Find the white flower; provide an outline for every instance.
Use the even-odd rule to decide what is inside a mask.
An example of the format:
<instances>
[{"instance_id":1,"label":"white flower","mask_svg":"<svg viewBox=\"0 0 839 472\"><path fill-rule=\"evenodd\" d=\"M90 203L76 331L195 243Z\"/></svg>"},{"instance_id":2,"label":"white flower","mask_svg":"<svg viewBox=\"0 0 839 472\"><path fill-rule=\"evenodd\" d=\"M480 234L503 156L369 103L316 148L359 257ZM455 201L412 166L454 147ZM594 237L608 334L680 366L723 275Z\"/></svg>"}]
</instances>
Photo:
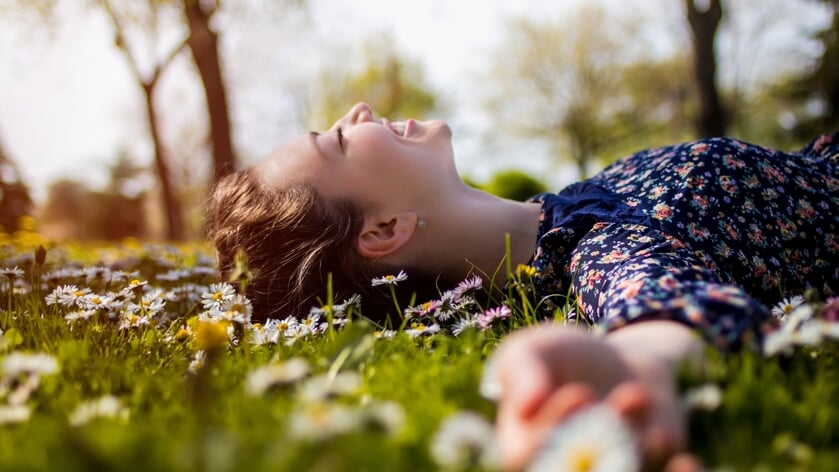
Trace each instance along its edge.
<instances>
[{"instance_id":1,"label":"white flower","mask_svg":"<svg viewBox=\"0 0 839 472\"><path fill-rule=\"evenodd\" d=\"M509 318L511 315L511 311L509 307L503 304L502 306L491 308L487 310L483 313L477 316L477 323L482 330L488 330L496 320L503 320Z\"/></svg>"},{"instance_id":2,"label":"white flower","mask_svg":"<svg viewBox=\"0 0 839 472\"><path fill-rule=\"evenodd\" d=\"M305 439L324 439L358 429L363 423L363 418L360 411L338 404L330 402L320 402L305 404L303 409L292 413L289 419L288 432L295 437Z\"/></svg>"},{"instance_id":3,"label":"white flower","mask_svg":"<svg viewBox=\"0 0 839 472\"><path fill-rule=\"evenodd\" d=\"M127 312L120 318L120 323L118 329L121 330L136 328L143 326L150 326L150 315L140 315Z\"/></svg>"},{"instance_id":4,"label":"white flower","mask_svg":"<svg viewBox=\"0 0 839 472\"><path fill-rule=\"evenodd\" d=\"M22 423L28 421L31 415L30 407L26 405L18 405L14 406L0 405L0 425L5 424L11 424Z\"/></svg>"},{"instance_id":5,"label":"white flower","mask_svg":"<svg viewBox=\"0 0 839 472\"><path fill-rule=\"evenodd\" d=\"M391 401L369 401L363 405L362 412L364 423L376 429L389 433L395 433L399 431L404 424L405 418L405 413L401 404Z\"/></svg>"},{"instance_id":6,"label":"white flower","mask_svg":"<svg viewBox=\"0 0 839 472\"><path fill-rule=\"evenodd\" d=\"M424 335L428 335L436 333L440 331L440 327L437 323L427 325L422 323L415 323L410 329L405 329L405 333L414 338Z\"/></svg>"},{"instance_id":7,"label":"white flower","mask_svg":"<svg viewBox=\"0 0 839 472\"><path fill-rule=\"evenodd\" d=\"M296 382L309 374L310 370L308 362L301 358L293 358L284 362L265 365L258 367L250 372L247 376L245 382L245 390L248 395L253 396L261 396L270 388L277 385L285 385Z\"/></svg>"},{"instance_id":8,"label":"white flower","mask_svg":"<svg viewBox=\"0 0 839 472\"><path fill-rule=\"evenodd\" d=\"M123 420L127 420L129 415L129 411L121 405L119 399L112 395L106 395L97 399L79 404L69 417L69 423L73 426L78 426L86 424L97 418L111 418Z\"/></svg>"},{"instance_id":9,"label":"white flower","mask_svg":"<svg viewBox=\"0 0 839 472\"><path fill-rule=\"evenodd\" d=\"M12 280L23 277L25 273L23 270L16 266L11 268L7 267L0 270L0 275L4 276L9 279Z\"/></svg>"},{"instance_id":10,"label":"white flower","mask_svg":"<svg viewBox=\"0 0 839 472\"><path fill-rule=\"evenodd\" d=\"M684 393L683 402L686 408L690 410L703 410L710 411L718 408L722 401L722 390L715 384L707 383L691 389Z\"/></svg>"},{"instance_id":11,"label":"white flower","mask_svg":"<svg viewBox=\"0 0 839 472\"><path fill-rule=\"evenodd\" d=\"M430 452L433 459L444 468L454 468L459 469L477 466L492 466L495 461L494 454L494 435L492 426L488 420L479 414L469 411L460 411L450 416L443 421L432 438L430 444Z\"/></svg>"},{"instance_id":12,"label":"white flower","mask_svg":"<svg viewBox=\"0 0 839 472\"><path fill-rule=\"evenodd\" d=\"M459 336L468 329L480 327L475 316L471 315L467 315L455 322L452 327L452 332L455 336Z\"/></svg>"},{"instance_id":13,"label":"white flower","mask_svg":"<svg viewBox=\"0 0 839 472\"><path fill-rule=\"evenodd\" d=\"M49 294L44 298L47 305L59 304L63 306L70 307L76 304L78 299L90 293L90 289L85 288L81 290L75 285L65 285L57 287Z\"/></svg>"},{"instance_id":14,"label":"white flower","mask_svg":"<svg viewBox=\"0 0 839 472\"><path fill-rule=\"evenodd\" d=\"M469 295L474 292L482 288L483 284L483 279L479 276L473 276L473 277L466 279L459 283L457 287L452 290L452 296L456 301L460 301L465 295Z\"/></svg>"},{"instance_id":15,"label":"white flower","mask_svg":"<svg viewBox=\"0 0 839 472\"><path fill-rule=\"evenodd\" d=\"M501 383L498 376L497 359L495 356L491 356L485 363L479 386L479 393L485 398L494 401L498 401L503 393Z\"/></svg>"},{"instance_id":16,"label":"white flower","mask_svg":"<svg viewBox=\"0 0 839 472\"><path fill-rule=\"evenodd\" d=\"M214 307L218 308L226 301L232 298L235 294L235 290L233 286L228 283L223 282L221 283L215 283L210 285L208 291L201 294L202 302L205 309L210 309Z\"/></svg>"},{"instance_id":17,"label":"white flower","mask_svg":"<svg viewBox=\"0 0 839 472\"><path fill-rule=\"evenodd\" d=\"M17 352L13 352L6 356L2 362L2 370L5 375L11 377L16 377L22 374L50 375L59 372L59 365L55 357L50 355L41 353L35 354L26 354Z\"/></svg>"},{"instance_id":18,"label":"white flower","mask_svg":"<svg viewBox=\"0 0 839 472\"><path fill-rule=\"evenodd\" d=\"M361 377L357 372L343 371L334 376L324 375L319 375L311 378L301 384L298 393L301 398L306 402L319 402L333 397L352 394L358 391L363 383Z\"/></svg>"},{"instance_id":19,"label":"white flower","mask_svg":"<svg viewBox=\"0 0 839 472\"><path fill-rule=\"evenodd\" d=\"M93 293L88 293L78 299L77 305L84 310L102 310L109 311L118 308L120 304L114 301L113 297L106 295L100 295Z\"/></svg>"},{"instance_id":20,"label":"white flower","mask_svg":"<svg viewBox=\"0 0 839 472\"><path fill-rule=\"evenodd\" d=\"M85 320L90 318L98 313L94 310L76 310L66 314L64 317L68 324L70 324L75 321L80 320Z\"/></svg>"},{"instance_id":21,"label":"white flower","mask_svg":"<svg viewBox=\"0 0 839 472\"><path fill-rule=\"evenodd\" d=\"M372 279L371 284L372 286L385 285L395 285L407 279L407 274L401 269L397 275L386 275L382 277Z\"/></svg>"},{"instance_id":22,"label":"white flower","mask_svg":"<svg viewBox=\"0 0 839 472\"><path fill-rule=\"evenodd\" d=\"M193 374L196 374L204 365L206 361L206 352L203 350L198 350L195 355L188 367L188 371Z\"/></svg>"},{"instance_id":23,"label":"white flower","mask_svg":"<svg viewBox=\"0 0 839 472\"><path fill-rule=\"evenodd\" d=\"M551 432L544 446L526 470L536 472L560 470L571 472L583 471L590 472L609 472L638 471L641 467L637 441L628 425L610 407L600 404L575 413Z\"/></svg>"},{"instance_id":24,"label":"white flower","mask_svg":"<svg viewBox=\"0 0 839 472\"><path fill-rule=\"evenodd\" d=\"M219 308L218 313L220 318L230 321L242 324L250 323L253 310L251 302L246 296L240 294L236 294L223 302Z\"/></svg>"},{"instance_id":25,"label":"white flower","mask_svg":"<svg viewBox=\"0 0 839 472\"><path fill-rule=\"evenodd\" d=\"M803 304L804 300L803 296L797 295L796 296L785 298L774 307L772 308L771 312L773 316L782 321L786 321L788 315L797 307Z\"/></svg>"},{"instance_id":26,"label":"white flower","mask_svg":"<svg viewBox=\"0 0 839 472\"><path fill-rule=\"evenodd\" d=\"M397 331L395 330L386 329L382 330L377 330L373 332L373 335L375 339L390 339L394 337L397 333Z\"/></svg>"}]
</instances>

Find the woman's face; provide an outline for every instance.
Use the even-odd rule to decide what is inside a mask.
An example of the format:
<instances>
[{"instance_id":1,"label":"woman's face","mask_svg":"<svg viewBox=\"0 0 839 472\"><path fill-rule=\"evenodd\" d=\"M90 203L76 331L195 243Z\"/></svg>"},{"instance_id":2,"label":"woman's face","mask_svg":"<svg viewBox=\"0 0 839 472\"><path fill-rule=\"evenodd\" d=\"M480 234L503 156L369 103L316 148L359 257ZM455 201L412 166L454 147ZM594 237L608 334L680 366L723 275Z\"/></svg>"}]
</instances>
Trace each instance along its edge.
<instances>
[{"instance_id":1,"label":"woman's face","mask_svg":"<svg viewBox=\"0 0 839 472\"><path fill-rule=\"evenodd\" d=\"M385 119L374 119L370 107L361 102L353 107L326 132L304 135L279 148L256 166L257 172L267 184L280 187L303 182L312 184L327 197L347 198L367 210L397 206L404 210L438 192L440 186L448 181L460 181L455 168L451 143L451 132L447 124L437 120L420 122L412 120L392 123Z\"/></svg>"}]
</instances>

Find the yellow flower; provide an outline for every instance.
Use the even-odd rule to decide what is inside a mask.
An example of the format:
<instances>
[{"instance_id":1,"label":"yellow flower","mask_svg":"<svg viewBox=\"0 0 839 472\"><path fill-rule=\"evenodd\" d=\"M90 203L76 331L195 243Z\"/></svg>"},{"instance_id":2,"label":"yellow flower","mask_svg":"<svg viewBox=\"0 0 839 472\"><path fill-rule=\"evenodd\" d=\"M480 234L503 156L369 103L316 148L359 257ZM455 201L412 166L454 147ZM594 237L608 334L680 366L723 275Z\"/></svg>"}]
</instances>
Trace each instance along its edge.
<instances>
[{"instance_id":1,"label":"yellow flower","mask_svg":"<svg viewBox=\"0 0 839 472\"><path fill-rule=\"evenodd\" d=\"M229 342L228 327L229 323L226 321L220 321L216 322L198 322L195 332L195 339L199 349L210 351L216 351L226 346Z\"/></svg>"}]
</instances>

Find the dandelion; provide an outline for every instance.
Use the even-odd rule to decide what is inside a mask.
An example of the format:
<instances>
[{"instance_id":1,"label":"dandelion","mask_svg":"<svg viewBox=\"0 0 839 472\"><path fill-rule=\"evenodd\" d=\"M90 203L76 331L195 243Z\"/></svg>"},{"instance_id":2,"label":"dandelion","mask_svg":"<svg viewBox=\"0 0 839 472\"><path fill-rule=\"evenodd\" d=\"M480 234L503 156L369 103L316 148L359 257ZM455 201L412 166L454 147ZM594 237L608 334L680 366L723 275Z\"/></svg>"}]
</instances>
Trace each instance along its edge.
<instances>
[{"instance_id":1,"label":"dandelion","mask_svg":"<svg viewBox=\"0 0 839 472\"><path fill-rule=\"evenodd\" d=\"M434 323L428 325L421 323L414 323L410 329L406 329L404 333L408 334L411 338L415 338L424 335L428 335L433 334L439 332L441 328L438 324Z\"/></svg>"},{"instance_id":2,"label":"dandelion","mask_svg":"<svg viewBox=\"0 0 839 472\"><path fill-rule=\"evenodd\" d=\"M247 376L245 382L245 390L248 395L255 397L263 395L266 391L275 386L287 385L302 379L309 374L310 370L308 362L301 358L293 358L284 362L265 365L252 370Z\"/></svg>"},{"instance_id":3,"label":"dandelion","mask_svg":"<svg viewBox=\"0 0 839 472\"><path fill-rule=\"evenodd\" d=\"M200 350L216 351L226 346L230 340L228 329L229 324L225 321L212 322L208 321L203 321L198 323L195 332L195 340Z\"/></svg>"},{"instance_id":4,"label":"dandelion","mask_svg":"<svg viewBox=\"0 0 839 472\"><path fill-rule=\"evenodd\" d=\"M516 276L520 279L530 279L536 275L536 268L532 266L524 264L518 264L516 268Z\"/></svg>"},{"instance_id":5,"label":"dandelion","mask_svg":"<svg viewBox=\"0 0 839 472\"><path fill-rule=\"evenodd\" d=\"M118 398L112 395L106 395L97 399L79 404L69 417L69 424L73 426L80 426L86 424L95 419L100 418L105 418L118 419L124 421L128 419L129 414L129 410L123 407Z\"/></svg>"},{"instance_id":6,"label":"dandelion","mask_svg":"<svg viewBox=\"0 0 839 472\"><path fill-rule=\"evenodd\" d=\"M804 300L803 296L797 295L796 296L785 298L774 307L771 310L772 315L783 322L787 319L788 315L793 312L793 310L803 304Z\"/></svg>"},{"instance_id":7,"label":"dandelion","mask_svg":"<svg viewBox=\"0 0 839 472\"><path fill-rule=\"evenodd\" d=\"M492 426L488 420L479 414L469 411L460 411L446 418L441 424L431 440L430 445L430 452L433 459L443 468L461 469L478 466L491 467L494 462L494 435Z\"/></svg>"},{"instance_id":8,"label":"dandelion","mask_svg":"<svg viewBox=\"0 0 839 472\"><path fill-rule=\"evenodd\" d=\"M552 432L549 436L545 445L527 469L532 472L561 470L572 472L583 471L590 472L635 471L640 470L641 465L637 443L632 431L616 412L604 405L596 405L574 414Z\"/></svg>"},{"instance_id":9,"label":"dandelion","mask_svg":"<svg viewBox=\"0 0 839 472\"><path fill-rule=\"evenodd\" d=\"M207 292L201 293L202 303L205 309L210 309L214 307L219 308L226 301L232 298L235 294L235 289L228 283L223 282L211 284Z\"/></svg>"},{"instance_id":10,"label":"dandelion","mask_svg":"<svg viewBox=\"0 0 839 472\"><path fill-rule=\"evenodd\" d=\"M398 283L406 280L408 275L401 269L397 275L386 275L382 277L372 279L371 284L372 286L387 285L397 285Z\"/></svg>"}]
</instances>

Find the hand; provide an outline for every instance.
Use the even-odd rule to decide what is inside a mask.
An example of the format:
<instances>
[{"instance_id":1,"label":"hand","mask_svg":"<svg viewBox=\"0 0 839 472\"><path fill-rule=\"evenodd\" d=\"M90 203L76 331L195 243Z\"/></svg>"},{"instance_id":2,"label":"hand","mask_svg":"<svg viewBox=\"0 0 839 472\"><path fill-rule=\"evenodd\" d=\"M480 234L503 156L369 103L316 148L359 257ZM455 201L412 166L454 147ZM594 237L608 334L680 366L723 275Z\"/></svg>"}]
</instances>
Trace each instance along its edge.
<instances>
[{"instance_id":1,"label":"hand","mask_svg":"<svg viewBox=\"0 0 839 472\"><path fill-rule=\"evenodd\" d=\"M500 346L493 363L501 389L496 428L500 460L505 470L521 470L530 462L552 429L577 410L602 401L626 419L639 437L644 461L648 468L657 470L666 462L668 470L699 470L695 460L684 454L674 455L685 446L684 422L670 365L656 356L637 349L627 352L626 346L638 347L623 340L613 343L580 330L558 326L547 326L514 333ZM662 329L649 322L637 324L640 330ZM664 329L687 330L681 326L668 322Z\"/></svg>"}]
</instances>

